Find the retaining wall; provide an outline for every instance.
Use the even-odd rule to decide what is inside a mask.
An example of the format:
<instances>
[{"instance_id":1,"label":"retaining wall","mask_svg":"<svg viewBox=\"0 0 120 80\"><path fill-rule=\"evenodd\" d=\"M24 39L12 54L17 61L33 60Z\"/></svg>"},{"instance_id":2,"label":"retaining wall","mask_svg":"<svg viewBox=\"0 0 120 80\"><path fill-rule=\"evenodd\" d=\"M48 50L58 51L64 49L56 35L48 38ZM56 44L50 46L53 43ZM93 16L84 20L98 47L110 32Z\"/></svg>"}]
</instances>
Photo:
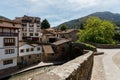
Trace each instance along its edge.
<instances>
[{"instance_id":1,"label":"retaining wall","mask_svg":"<svg viewBox=\"0 0 120 80\"><path fill-rule=\"evenodd\" d=\"M107 49L120 48L120 44L101 44L89 43L91 44L98 48L103 48Z\"/></svg>"},{"instance_id":2,"label":"retaining wall","mask_svg":"<svg viewBox=\"0 0 120 80\"><path fill-rule=\"evenodd\" d=\"M46 73L33 78L32 80L90 80L91 73L93 64L93 52L91 51L81 56L77 57L77 58L66 63L54 69L49 72Z\"/></svg>"}]
</instances>

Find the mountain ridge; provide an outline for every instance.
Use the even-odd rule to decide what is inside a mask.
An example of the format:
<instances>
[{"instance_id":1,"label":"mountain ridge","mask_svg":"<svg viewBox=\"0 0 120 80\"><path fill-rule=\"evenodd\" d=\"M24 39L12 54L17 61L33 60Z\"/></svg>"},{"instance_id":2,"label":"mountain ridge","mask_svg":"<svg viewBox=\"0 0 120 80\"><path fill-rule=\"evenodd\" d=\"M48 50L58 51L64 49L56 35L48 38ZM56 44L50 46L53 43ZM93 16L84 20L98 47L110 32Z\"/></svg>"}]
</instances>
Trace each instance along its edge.
<instances>
[{"instance_id":1,"label":"mountain ridge","mask_svg":"<svg viewBox=\"0 0 120 80\"><path fill-rule=\"evenodd\" d=\"M63 23L57 26L58 28L62 25L65 25L69 27L67 28L78 28L76 29L82 28L84 24L88 18L88 17L93 16L94 17L98 17L103 20L107 20L112 22L116 24L116 25L120 27L120 14L118 13L114 13L107 11L103 11L105 12L96 12L83 17L76 19L71 20Z\"/></svg>"}]
</instances>

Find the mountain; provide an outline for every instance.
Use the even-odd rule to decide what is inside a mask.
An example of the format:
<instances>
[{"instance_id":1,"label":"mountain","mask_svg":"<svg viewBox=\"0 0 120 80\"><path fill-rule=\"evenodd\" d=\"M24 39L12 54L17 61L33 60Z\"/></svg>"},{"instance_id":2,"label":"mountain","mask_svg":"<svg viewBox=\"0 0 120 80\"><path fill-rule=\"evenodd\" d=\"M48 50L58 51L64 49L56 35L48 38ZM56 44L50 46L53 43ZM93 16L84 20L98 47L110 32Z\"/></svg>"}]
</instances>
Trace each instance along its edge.
<instances>
[{"instance_id":1,"label":"mountain","mask_svg":"<svg viewBox=\"0 0 120 80\"><path fill-rule=\"evenodd\" d=\"M64 24L65 25L69 27L67 28L83 28L83 24L85 23L89 16L90 17L91 16L98 17L103 20L108 20L114 23L118 26L120 26L120 14L116 13L112 13L107 11L103 12L96 12L84 17L76 19L63 23L58 26L59 27Z\"/></svg>"},{"instance_id":2,"label":"mountain","mask_svg":"<svg viewBox=\"0 0 120 80\"><path fill-rule=\"evenodd\" d=\"M0 16L0 19L2 19L11 20L3 16Z\"/></svg>"}]
</instances>

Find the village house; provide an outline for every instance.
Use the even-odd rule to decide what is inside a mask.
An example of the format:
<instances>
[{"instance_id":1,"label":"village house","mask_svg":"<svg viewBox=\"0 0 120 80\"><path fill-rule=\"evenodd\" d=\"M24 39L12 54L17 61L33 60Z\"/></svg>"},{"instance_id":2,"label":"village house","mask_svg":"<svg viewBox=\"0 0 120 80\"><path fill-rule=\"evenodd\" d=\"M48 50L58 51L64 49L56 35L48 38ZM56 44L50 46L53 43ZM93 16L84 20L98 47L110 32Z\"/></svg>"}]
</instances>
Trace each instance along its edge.
<instances>
[{"instance_id":1,"label":"village house","mask_svg":"<svg viewBox=\"0 0 120 80\"><path fill-rule=\"evenodd\" d=\"M42 42L47 43L52 43L56 41L62 39L60 38L71 39L72 41L76 41L78 38L77 34L78 30L74 29L68 29L64 31L62 31L54 29L48 28L50 29L46 29L42 31L43 33L42 38Z\"/></svg>"},{"instance_id":2,"label":"village house","mask_svg":"<svg viewBox=\"0 0 120 80\"><path fill-rule=\"evenodd\" d=\"M69 29L59 32L57 33L59 34L55 34L61 38L71 39L72 41L76 41L78 38L77 34L78 30L74 29Z\"/></svg>"},{"instance_id":3,"label":"village house","mask_svg":"<svg viewBox=\"0 0 120 80\"><path fill-rule=\"evenodd\" d=\"M13 69L14 71L15 69L14 67L18 66L17 65L18 48L18 31L21 25L20 23L7 19L0 19L0 75L4 74L2 72L8 71Z\"/></svg>"},{"instance_id":4,"label":"village house","mask_svg":"<svg viewBox=\"0 0 120 80\"><path fill-rule=\"evenodd\" d=\"M43 35L42 36L42 42L45 43L52 43L56 41L57 41L58 38L57 38L56 34L53 33L57 33L55 31L55 29L49 28L47 29L42 30Z\"/></svg>"},{"instance_id":5,"label":"village house","mask_svg":"<svg viewBox=\"0 0 120 80\"><path fill-rule=\"evenodd\" d=\"M23 42L19 42L19 51L18 64L21 65L28 65L36 63L39 63L41 60L42 50L42 46L37 44L30 44Z\"/></svg>"},{"instance_id":6,"label":"village house","mask_svg":"<svg viewBox=\"0 0 120 80\"><path fill-rule=\"evenodd\" d=\"M44 62L55 61L56 61L56 57L57 58L51 45L43 45L43 54L42 59Z\"/></svg>"},{"instance_id":7,"label":"village house","mask_svg":"<svg viewBox=\"0 0 120 80\"><path fill-rule=\"evenodd\" d=\"M33 17L24 15L23 17L16 17L15 21L18 21L22 23L21 29L18 31L20 31L19 36L19 41L26 40L31 40L32 42L32 40L36 42L41 42L41 35L42 37L41 29L41 25L40 18L38 17Z\"/></svg>"},{"instance_id":8,"label":"village house","mask_svg":"<svg viewBox=\"0 0 120 80\"><path fill-rule=\"evenodd\" d=\"M71 39L62 39L57 41L53 43L51 43L51 44L55 53L56 55L57 53L57 56L61 57L61 59L65 58L65 55L68 54L69 44L71 43Z\"/></svg>"}]
</instances>

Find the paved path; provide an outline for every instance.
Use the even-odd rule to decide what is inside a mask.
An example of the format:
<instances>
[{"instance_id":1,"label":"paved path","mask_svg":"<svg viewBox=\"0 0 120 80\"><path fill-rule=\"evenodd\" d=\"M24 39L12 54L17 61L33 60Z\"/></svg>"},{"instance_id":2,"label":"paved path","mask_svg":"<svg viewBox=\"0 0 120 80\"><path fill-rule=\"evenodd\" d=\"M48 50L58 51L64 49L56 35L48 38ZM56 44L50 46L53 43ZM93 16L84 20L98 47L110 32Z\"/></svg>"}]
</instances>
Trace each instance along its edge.
<instances>
[{"instance_id":1,"label":"paved path","mask_svg":"<svg viewBox=\"0 0 120 80\"><path fill-rule=\"evenodd\" d=\"M103 55L98 55L94 56L94 62L93 66L94 64L91 77L91 80L107 80L105 78L105 74L103 66L103 62L102 61Z\"/></svg>"},{"instance_id":2,"label":"paved path","mask_svg":"<svg viewBox=\"0 0 120 80\"><path fill-rule=\"evenodd\" d=\"M27 68L16 72L11 75L13 75L24 72L34 69L41 67L49 66L62 64L65 62L54 62L48 63L40 62L40 63L34 66L30 67Z\"/></svg>"},{"instance_id":3,"label":"paved path","mask_svg":"<svg viewBox=\"0 0 120 80\"><path fill-rule=\"evenodd\" d=\"M63 62L54 62L48 63L40 62L40 63L32 66L31 64L31 67L25 68L26 69L21 69L16 71L7 73L8 74L5 73L4 75L0 75L0 79L1 80L1 78L6 78L4 77L12 76L17 74L26 72L30 70L37 69L35 68L40 68L44 67L57 65L65 63Z\"/></svg>"},{"instance_id":4,"label":"paved path","mask_svg":"<svg viewBox=\"0 0 120 80\"><path fill-rule=\"evenodd\" d=\"M116 54L120 54L120 49L98 49L98 51L103 52L104 52L103 63L103 68L104 66L106 80L120 80L120 69L113 60L113 56L114 58ZM119 60L120 62L120 57Z\"/></svg>"}]
</instances>

